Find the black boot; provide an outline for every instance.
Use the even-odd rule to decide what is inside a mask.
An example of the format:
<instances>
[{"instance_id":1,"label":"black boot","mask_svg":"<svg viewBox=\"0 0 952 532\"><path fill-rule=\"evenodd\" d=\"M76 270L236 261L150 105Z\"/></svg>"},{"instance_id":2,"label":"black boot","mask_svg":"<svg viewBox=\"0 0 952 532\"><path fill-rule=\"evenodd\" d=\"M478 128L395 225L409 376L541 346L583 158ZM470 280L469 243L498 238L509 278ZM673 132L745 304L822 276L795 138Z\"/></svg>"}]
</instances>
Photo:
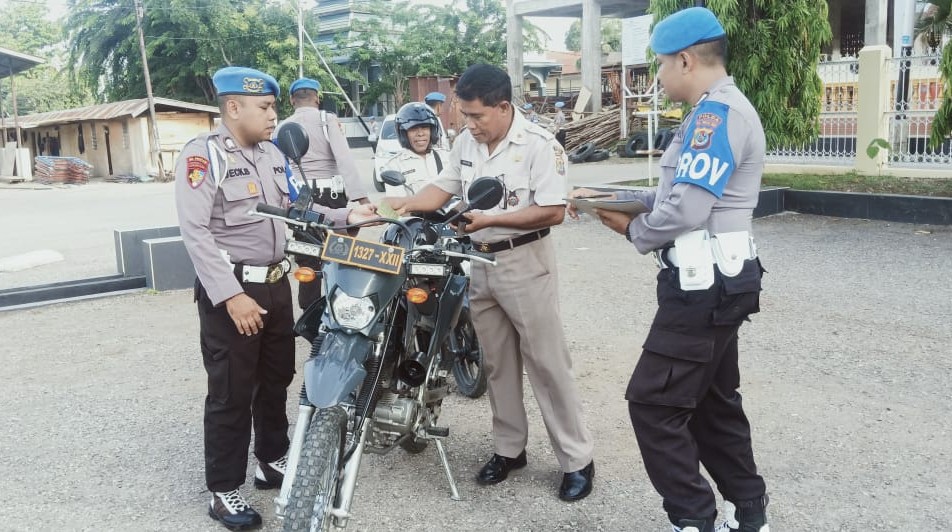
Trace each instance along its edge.
<instances>
[{"instance_id":1,"label":"black boot","mask_svg":"<svg viewBox=\"0 0 952 532\"><path fill-rule=\"evenodd\" d=\"M767 524L766 507L769 502L769 497L765 494L764 496L754 499L733 502L728 500L724 500L724 509L725 521L718 527L717 532L769 532L769 525Z\"/></svg>"}]
</instances>

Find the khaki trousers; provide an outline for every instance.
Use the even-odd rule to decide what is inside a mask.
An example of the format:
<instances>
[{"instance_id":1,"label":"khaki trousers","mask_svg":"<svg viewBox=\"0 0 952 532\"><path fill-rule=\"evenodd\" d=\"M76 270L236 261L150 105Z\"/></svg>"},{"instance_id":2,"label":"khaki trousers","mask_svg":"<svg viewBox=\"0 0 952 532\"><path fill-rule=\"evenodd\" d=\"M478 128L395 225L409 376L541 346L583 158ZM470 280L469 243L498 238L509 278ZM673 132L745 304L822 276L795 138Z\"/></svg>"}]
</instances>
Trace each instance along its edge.
<instances>
[{"instance_id":1,"label":"khaki trousers","mask_svg":"<svg viewBox=\"0 0 952 532\"><path fill-rule=\"evenodd\" d=\"M593 440L582 419L582 410L571 368L572 363L565 340L560 316L555 255L551 236L496 254L497 266L472 263L470 298L473 321L484 353L493 418L493 433L495 452L505 457L515 457L526 448L528 436L528 423L523 394L523 370L524 366L537 401L554 451L563 471L572 472L583 468L593 460Z\"/></svg>"}]
</instances>

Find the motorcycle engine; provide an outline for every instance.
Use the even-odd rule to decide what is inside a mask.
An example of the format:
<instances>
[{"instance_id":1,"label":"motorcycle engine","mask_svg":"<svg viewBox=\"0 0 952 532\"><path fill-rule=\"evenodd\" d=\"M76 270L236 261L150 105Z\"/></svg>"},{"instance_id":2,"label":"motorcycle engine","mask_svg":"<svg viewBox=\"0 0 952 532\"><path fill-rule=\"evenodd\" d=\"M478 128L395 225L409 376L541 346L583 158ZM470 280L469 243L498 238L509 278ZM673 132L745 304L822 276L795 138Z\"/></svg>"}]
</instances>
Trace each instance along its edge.
<instances>
[{"instance_id":1,"label":"motorcycle engine","mask_svg":"<svg viewBox=\"0 0 952 532\"><path fill-rule=\"evenodd\" d=\"M415 424L419 415L419 404L415 399L398 396L389 392L383 392L377 403L374 414L374 424L376 431L391 435L395 438L407 433Z\"/></svg>"}]
</instances>

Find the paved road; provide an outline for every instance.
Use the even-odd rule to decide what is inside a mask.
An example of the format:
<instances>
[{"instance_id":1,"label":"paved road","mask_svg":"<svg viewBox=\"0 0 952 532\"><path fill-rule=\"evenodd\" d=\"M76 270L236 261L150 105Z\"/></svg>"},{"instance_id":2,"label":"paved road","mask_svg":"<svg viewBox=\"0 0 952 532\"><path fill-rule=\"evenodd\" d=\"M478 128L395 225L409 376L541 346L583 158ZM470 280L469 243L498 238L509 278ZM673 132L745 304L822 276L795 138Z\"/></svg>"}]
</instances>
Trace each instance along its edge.
<instances>
[{"instance_id":1,"label":"paved road","mask_svg":"<svg viewBox=\"0 0 952 532\"><path fill-rule=\"evenodd\" d=\"M949 381L952 374L952 284L952 229L788 214L754 221L766 269L762 309L741 331L742 394L752 425L758 464L770 487L772 529L779 531L839 531L946 530L952 495L952 460ZM141 293L0 313L0 352L5 378L1 387L0 469L4 483L0 528L5 531L224 531L205 515L201 417L205 380L198 349L197 316L190 292ZM451 396L444 404L442 421L452 429L446 445L463 500L452 502L434 448L412 457L400 451L368 458L358 484L350 531L540 531L666 532L670 529L641 464L622 396L654 309L654 265L591 219L563 224L553 231L559 264L563 319L589 427L596 440L596 484L591 498L569 505L554 497L560 473L529 390L527 400L530 423L529 466L495 488L478 487L473 475L491 451L488 401ZM270 502L273 493L246 488L253 504L264 513L268 531L279 529Z\"/></svg>"}]
</instances>

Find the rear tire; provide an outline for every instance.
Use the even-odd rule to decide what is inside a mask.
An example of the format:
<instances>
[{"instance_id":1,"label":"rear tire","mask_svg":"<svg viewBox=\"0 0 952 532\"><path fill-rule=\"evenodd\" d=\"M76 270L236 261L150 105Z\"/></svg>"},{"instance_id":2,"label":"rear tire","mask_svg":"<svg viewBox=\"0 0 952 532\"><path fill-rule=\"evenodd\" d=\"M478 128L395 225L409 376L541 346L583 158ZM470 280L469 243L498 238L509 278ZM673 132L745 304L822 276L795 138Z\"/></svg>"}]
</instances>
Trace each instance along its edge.
<instances>
[{"instance_id":1,"label":"rear tire","mask_svg":"<svg viewBox=\"0 0 952 532\"><path fill-rule=\"evenodd\" d=\"M343 450L346 422L346 414L339 406L326 409L317 410L312 418L304 443L285 513L284 531L327 531L331 529L333 518L330 512L335 503L339 484L341 454Z\"/></svg>"},{"instance_id":2,"label":"rear tire","mask_svg":"<svg viewBox=\"0 0 952 532\"><path fill-rule=\"evenodd\" d=\"M469 308L464 306L461 311L457 325L451 333L461 354L455 354L452 368L452 372L459 391L462 395L472 398L479 398L487 391L487 378L484 365L484 355L471 319Z\"/></svg>"}]
</instances>

